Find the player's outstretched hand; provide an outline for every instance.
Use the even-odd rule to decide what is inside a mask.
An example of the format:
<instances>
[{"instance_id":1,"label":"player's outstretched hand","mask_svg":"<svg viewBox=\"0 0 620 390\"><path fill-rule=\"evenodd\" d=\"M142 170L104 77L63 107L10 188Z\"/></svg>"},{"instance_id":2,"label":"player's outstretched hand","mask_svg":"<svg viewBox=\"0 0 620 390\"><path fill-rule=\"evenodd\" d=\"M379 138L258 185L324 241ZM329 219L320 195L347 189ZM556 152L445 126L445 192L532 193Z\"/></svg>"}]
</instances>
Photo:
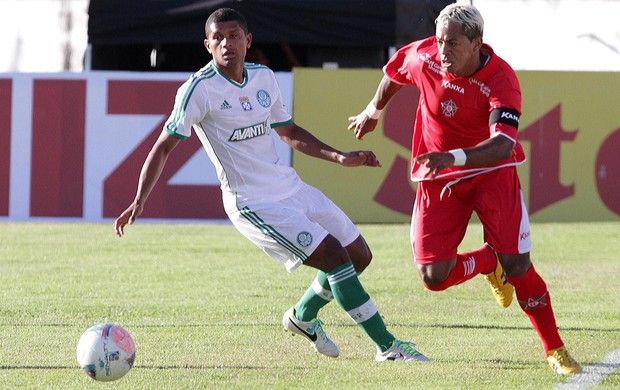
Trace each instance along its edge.
<instances>
[{"instance_id":1,"label":"player's outstretched hand","mask_svg":"<svg viewBox=\"0 0 620 390\"><path fill-rule=\"evenodd\" d=\"M344 166L349 167L365 166L378 167L382 167L380 162L372 151L352 151L354 152L342 153L339 163Z\"/></svg>"},{"instance_id":2,"label":"player's outstretched hand","mask_svg":"<svg viewBox=\"0 0 620 390\"><path fill-rule=\"evenodd\" d=\"M133 204L125 210L114 222L114 228L116 233L118 237L122 237L124 234L124 227L129 224L133 224L136 218L142 213L143 209L144 208L140 205Z\"/></svg>"},{"instance_id":3,"label":"player's outstretched hand","mask_svg":"<svg viewBox=\"0 0 620 390\"><path fill-rule=\"evenodd\" d=\"M364 111L357 115L349 117L348 119L350 123L348 126L348 130L353 131L354 135L358 140L362 140L365 135L366 134L374 130L379 120L371 119Z\"/></svg>"}]
</instances>

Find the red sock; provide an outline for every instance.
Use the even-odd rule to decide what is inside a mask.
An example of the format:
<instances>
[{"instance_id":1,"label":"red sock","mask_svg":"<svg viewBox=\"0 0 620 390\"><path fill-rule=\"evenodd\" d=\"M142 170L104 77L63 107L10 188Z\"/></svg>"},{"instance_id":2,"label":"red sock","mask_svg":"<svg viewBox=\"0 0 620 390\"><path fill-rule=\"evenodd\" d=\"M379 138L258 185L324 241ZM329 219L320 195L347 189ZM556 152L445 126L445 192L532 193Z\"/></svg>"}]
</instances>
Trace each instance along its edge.
<instances>
[{"instance_id":1,"label":"red sock","mask_svg":"<svg viewBox=\"0 0 620 390\"><path fill-rule=\"evenodd\" d=\"M460 284L472 278L480 273L486 273L491 272L495 269L496 263L496 258L491 248L485 245L483 247L473 251L460 254L457 254L457 259L455 265L447 279L439 285L432 287L427 287L429 290L438 291L444 290L454 285Z\"/></svg>"},{"instance_id":2,"label":"red sock","mask_svg":"<svg viewBox=\"0 0 620 390\"><path fill-rule=\"evenodd\" d=\"M563 346L563 342L560 337L556 324L549 293L546 284L536 271L535 271L533 264L526 273L517 277L507 277L507 280L515 287L515 293L521 307L530 320L534 328L538 334L542 342L545 353L549 351Z\"/></svg>"}]
</instances>

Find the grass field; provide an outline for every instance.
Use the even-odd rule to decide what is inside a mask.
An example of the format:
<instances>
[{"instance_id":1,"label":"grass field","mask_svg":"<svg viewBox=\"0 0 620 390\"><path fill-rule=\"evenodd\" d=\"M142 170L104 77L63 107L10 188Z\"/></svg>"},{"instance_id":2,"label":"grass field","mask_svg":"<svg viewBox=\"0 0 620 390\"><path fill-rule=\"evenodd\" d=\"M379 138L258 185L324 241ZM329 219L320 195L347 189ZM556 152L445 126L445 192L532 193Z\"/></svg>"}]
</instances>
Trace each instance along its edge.
<instances>
[{"instance_id":1,"label":"grass field","mask_svg":"<svg viewBox=\"0 0 620 390\"><path fill-rule=\"evenodd\" d=\"M506 310L497 306L481 276L441 293L424 290L411 260L407 225L360 225L376 257L361 279L393 333L401 339L415 341L432 363L374 363L374 346L333 302L321 312L327 333L341 348L341 356L334 360L316 354L305 340L285 334L280 323L283 312L295 303L313 279L315 272L303 267L291 275L228 225L148 224L139 220L121 240L115 237L111 224L0 223L0 388L100 389L105 388L149 389L209 389L232 388L263 389L379 389L398 388L441 389L550 389L566 380L548 368L538 337L516 303ZM533 224L533 262L549 286L560 331L573 356L585 366L595 364L620 347L620 223ZM137 346L136 365L122 380L105 385L86 377L77 366L74 349L82 332L93 324L107 321L121 324L132 334ZM472 225L461 250L477 248L481 243L480 226ZM615 371L601 382L597 388L620 388L620 371Z\"/></svg>"}]
</instances>

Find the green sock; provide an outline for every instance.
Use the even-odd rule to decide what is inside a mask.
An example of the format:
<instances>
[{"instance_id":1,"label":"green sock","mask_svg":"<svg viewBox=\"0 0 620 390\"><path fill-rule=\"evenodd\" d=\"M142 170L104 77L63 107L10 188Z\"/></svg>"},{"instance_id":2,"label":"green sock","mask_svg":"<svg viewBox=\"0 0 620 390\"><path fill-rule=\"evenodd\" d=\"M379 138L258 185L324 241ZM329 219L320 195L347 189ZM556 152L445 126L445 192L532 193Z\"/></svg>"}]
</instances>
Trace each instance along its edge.
<instances>
[{"instance_id":1,"label":"green sock","mask_svg":"<svg viewBox=\"0 0 620 390\"><path fill-rule=\"evenodd\" d=\"M358 278L352 263L348 262L327 274L327 278L329 282L333 296L336 301L371 339L382 352L390 348L395 338L387 329L377 309L372 300L361 284Z\"/></svg>"},{"instance_id":2,"label":"green sock","mask_svg":"<svg viewBox=\"0 0 620 390\"><path fill-rule=\"evenodd\" d=\"M295 306L295 313L297 318L302 321L310 321L318 317L318 311L334 299L326 274L320 270L312 284Z\"/></svg>"}]
</instances>

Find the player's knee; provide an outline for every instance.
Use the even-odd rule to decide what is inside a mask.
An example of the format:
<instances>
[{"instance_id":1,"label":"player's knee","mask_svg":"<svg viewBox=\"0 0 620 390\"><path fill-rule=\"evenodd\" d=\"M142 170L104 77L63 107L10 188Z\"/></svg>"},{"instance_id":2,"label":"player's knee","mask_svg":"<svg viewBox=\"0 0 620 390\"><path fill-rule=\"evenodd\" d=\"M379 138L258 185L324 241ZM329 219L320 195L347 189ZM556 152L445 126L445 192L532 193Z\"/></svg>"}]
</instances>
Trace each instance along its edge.
<instances>
[{"instance_id":1,"label":"player's knee","mask_svg":"<svg viewBox=\"0 0 620 390\"><path fill-rule=\"evenodd\" d=\"M426 289L433 291L442 291L448 288L451 284L446 283L449 275L449 273L441 267L430 265L419 265L419 274L423 284Z\"/></svg>"},{"instance_id":2,"label":"player's knee","mask_svg":"<svg viewBox=\"0 0 620 390\"><path fill-rule=\"evenodd\" d=\"M447 289L450 285L444 282L446 281L438 281L435 279L422 277L422 281L424 286L427 290L436 291L442 291Z\"/></svg>"},{"instance_id":3,"label":"player's knee","mask_svg":"<svg viewBox=\"0 0 620 390\"><path fill-rule=\"evenodd\" d=\"M338 267L351 261L345 248L332 236L328 235L311 256L314 263L317 263L317 267L325 272L329 272Z\"/></svg>"},{"instance_id":4,"label":"player's knee","mask_svg":"<svg viewBox=\"0 0 620 390\"><path fill-rule=\"evenodd\" d=\"M352 259L355 269L358 274L361 274L370 264L372 260L372 253L368 250L367 254L355 258L355 260Z\"/></svg>"},{"instance_id":5,"label":"player's knee","mask_svg":"<svg viewBox=\"0 0 620 390\"><path fill-rule=\"evenodd\" d=\"M348 254L353 264L355 269L358 274L362 273L370 264L372 260L373 256L371 251L362 236L359 236L358 239L348 246L346 248Z\"/></svg>"},{"instance_id":6,"label":"player's knee","mask_svg":"<svg viewBox=\"0 0 620 390\"><path fill-rule=\"evenodd\" d=\"M523 254L511 255L499 254L503 269L507 276L513 277L517 277L522 275L526 273L532 265L528 252Z\"/></svg>"}]
</instances>

